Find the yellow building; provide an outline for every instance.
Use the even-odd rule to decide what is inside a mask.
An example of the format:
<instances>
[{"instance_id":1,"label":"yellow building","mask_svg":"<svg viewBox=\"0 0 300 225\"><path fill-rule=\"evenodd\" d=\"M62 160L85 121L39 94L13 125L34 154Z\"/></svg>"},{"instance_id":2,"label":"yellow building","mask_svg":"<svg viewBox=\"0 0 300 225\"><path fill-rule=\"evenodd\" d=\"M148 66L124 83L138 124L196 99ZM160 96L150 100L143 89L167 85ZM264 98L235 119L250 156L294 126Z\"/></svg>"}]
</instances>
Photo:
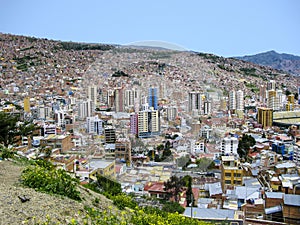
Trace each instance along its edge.
<instances>
[{"instance_id":1,"label":"yellow building","mask_svg":"<svg viewBox=\"0 0 300 225\"><path fill-rule=\"evenodd\" d=\"M228 189L232 189L235 186L240 186L242 185L243 175L243 169L240 165L240 161L233 156L222 156L221 170L222 184L222 189L224 192Z\"/></svg>"},{"instance_id":2,"label":"yellow building","mask_svg":"<svg viewBox=\"0 0 300 225\"><path fill-rule=\"evenodd\" d=\"M257 120L259 124L262 124L263 128L267 127L271 127L273 122L273 110L271 108L267 108L261 107L259 108L258 109L257 116Z\"/></svg>"},{"instance_id":3,"label":"yellow building","mask_svg":"<svg viewBox=\"0 0 300 225\"><path fill-rule=\"evenodd\" d=\"M24 102L24 111L27 113L31 112L30 111L30 98L29 97L25 97Z\"/></svg>"},{"instance_id":4,"label":"yellow building","mask_svg":"<svg viewBox=\"0 0 300 225\"><path fill-rule=\"evenodd\" d=\"M293 94L289 94L291 95L288 95L288 101L286 105L286 111L293 111L294 109L294 105L295 99Z\"/></svg>"},{"instance_id":5,"label":"yellow building","mask_svg":"<svg viewBox=\"0 0 300 225\"><path fill-rule=\"evenodd\" d=\"M90 168L92 169L92 171L90 175L94 175L98 174L102 176L113 178L117 177L116 176L115 167L115 160L111 161L101 160L96 159L92 159L89 164Z\"/></svg>"}]
</instances>

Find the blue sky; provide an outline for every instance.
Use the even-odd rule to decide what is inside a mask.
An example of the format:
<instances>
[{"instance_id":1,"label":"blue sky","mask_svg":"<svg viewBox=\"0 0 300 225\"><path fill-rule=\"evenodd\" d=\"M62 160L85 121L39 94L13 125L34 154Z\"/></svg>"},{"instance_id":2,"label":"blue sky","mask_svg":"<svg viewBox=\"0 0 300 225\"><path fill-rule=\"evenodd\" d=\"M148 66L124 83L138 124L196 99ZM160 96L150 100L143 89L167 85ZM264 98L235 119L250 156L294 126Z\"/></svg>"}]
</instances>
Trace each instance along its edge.
<instances>
[{"instance_id":1,"label":"blue sky","mask_svg":"<svg viewBox=\"0 0 300 225\"><path fill-rule=\"evenodd\" d=\"M138 41L152 40L168 42L182 46L189 50L211 53L227 57L232 56L249 55L271 50L279 52L300 55L300 1L296 0L183 0L153 0L149 1L145 0L84 0L71 0L0 0L0 32L5 33L19 34L58 40L103 43L126 44Z\"/></svg>"}]
</instances>

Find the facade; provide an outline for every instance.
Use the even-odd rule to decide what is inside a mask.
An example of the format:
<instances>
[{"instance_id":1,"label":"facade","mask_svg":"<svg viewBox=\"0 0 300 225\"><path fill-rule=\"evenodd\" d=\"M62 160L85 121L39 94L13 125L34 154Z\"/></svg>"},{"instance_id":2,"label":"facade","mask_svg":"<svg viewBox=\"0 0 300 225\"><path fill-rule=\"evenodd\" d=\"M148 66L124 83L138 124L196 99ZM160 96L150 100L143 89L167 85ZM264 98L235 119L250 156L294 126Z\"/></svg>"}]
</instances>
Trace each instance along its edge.
<instances>
[{"instance_id":1,"label":"facade","mask_svg":"<svg viewBox=\"0 0 300 225\"><path fill-rule=\"evenodd\" d=\"M124 112L125 110L125 104L123 103L125 103L124 99L125 101L124 94L124 89L122 88L117 88L115 91L115 112Z\"/></svg>"},{"instance_id":2,"label":"facade","mask_svg":"<svg viewBox=\"0 0 300 225\"><path fill-rule=\"evenodd\" d=\"M149 88L148 91L148 99L149 107L151 110L152 106L154 110L157 110L158 108L158 97L157 88Z\"/></svg>"},{"instance_id":3,"label":"facade","mask_svg":"<svg viewBox=\"0 0 300 225\"><path fill-rule=\"evenodd\" d=\"M24 100L24 112L29 113L30 113L30 98L29 97L25 97Z\"/></svg>"},{"instance_id":4,"label":"facade","mask_svg":"<svg viewBox=\"0 0 300 225\"><path fill-rule=\"evenodd\" d=\"M267 90L276 90L276 81L274 80L270 80L267 84Z\"/></svg>"},{"instance_id":5,"label":"facade","mask_svg":"<svg viewBox=\"0 0 300 225\"><path fill-rule=\"evenodd\" d=\"M57 148L61 150L61 153L66 153L66 152L71 150L74 146L73 141L72 143L71 135L58 135L52 134L40 140L40 143L42 147L50 146L53 149Z\"/></svg>"},{"instance_id":6,"label":"facade","mask_svg":"<svg viewBox=\"0 0 300 225\"><path fill-rule=\"evenodd\" d=\"M240 186L242 185L243 177L243 170L240 166L240 163L238 159L237 159L233 156L222 156L221 169L221 175L222 189L224 193L227 189L231 189L235 186Z\"/></svg>"},{"instance_id":7,"label":"facade","mask_svg":"<svg viewBox=\"0 0 300 225\"><path fill-rule=\"evenodd\" d=\"M229 92L229 110L230 110L235 112L236 108L236 92L233 90Z\"/></svg>"},{"instance_id":8,"label":"facade","mask_svg":"<svg viewBox=\"0 0 300 225\"><path fill-rule=\"evenodd\" d=\"M167 120L170 121L174 121L177 116L178 116L178 112L177 107L173 106L174 107L168 107L167 110Z\"/></svg>"},{"instance_id":9,"label":"facade","mask_svg":"<svg viewBox=\"0 0 300 225\"><path fill-rule=\"evenodd\" d=\"M262 125L264 127L262 128L270 127L272 126L273 120L273 109L271 108L267 108L259 107L258 110L257 115L257 119L258 123Z\"/></svg>"},{"instance_id":10,"label":"facade","mask_svg":"<svg viewBox=\"0 0 300 225\"><path fill-rule=\"evenodd\" d=\"M212 132L212 128L211 128L207 125L203 125L205 126L201 127L200 132L200 137L207 139L209 139Z\"/></svg>"},{"instance_id":11,"label":"facade","mask_svg":"<svg viewBox=\"0 0 300 225\"><path fill-rule=\"evenodd\" d=\"M138 114L131 114L130 117L130 133L136 135L138 134Z\"/></svg>"},{"instance_id":12,"label":"facade","mask_svg":"<svg viewBox=\"0 0 300 225\"><path fill-rule=\"evenodd\" d=\"M203 104L202 100L202 96L203 94L199 92L191 92L189 93L188 104L188 111L191 112L195 111L196 112L201 113L202 111Z\"/></svg>"},{"instance_id":13,"label":"facade","mask_svg":"<svg viewBox=\"0 0 300 225\"><path fill-rule=\"evenodd\" d=\"M143 111L140 111L138 114L138 136L141 137L150 137L154 135L159 135L160 133L160 120L159 111L157 110L147 110Z\"/></svg>"},{"instance_id":14,"label":"facade","mask_svg":"<svg viewBox=\"0 0 300 225\"><path fill-rule=\"evenodd\" d=\"M91 175L95 174L99 174L99 175L107 177L114 178L116 177L115 166L115 161L97 160L92 160L89 162L89 166L93 171Z\"/></svg>"},{"instance_id":15,"label":"facade","mask_svg":"<svg viewBox=\"0 0 300 225\"><path fill-rule=\"evenodd\" d=\"M87 98L93 102L94 106L98 105L97 104L97 96L98 98L97 90L97 86L95 85L91 85L93 86L88 86L87 94Z\"/></svg>"},{"instance_id":16,"label":"facade","mask_svg":"<svg viewBox=\"0 0 300 225\"><path fill-rule=\"evenodd\" d=\"M205 100L204 103L204 115L208 115L212 113L212 104L210 100Z\"/></svg>"},{"instance_id":17,"label":"facade","mask_svg":"<svg viewBox=\"0 0 300 225\"><path fill-rule=\"evenodd\" d=\"M132 161L131 154L131 143L129 139L123 138L121 138L117 140L115 144L115 158L119 160L124 161L129 165L130 165Z\"/></svg>"},{"instance_id":18,"label":"facade","mask_svg":"<svg viewBox=\"0 0 300 225\"><path fill-rule=\"evenodd\" d=\"M205 145L205 140L197 140L199 141L195 141L191 142L191 152L194 154L198 154L205 153L206 146Z\"/></svg>"},{"instance_id":19,"label":"facade","mask_svg":"<svg viewBox=\"0 0 300 225\"><path fill-rule=\"evenodd\" d=\"M260 85L259 92L259 101L264 104L265 104L266 100L266 86L264 85Z\"/></svg>"},{"instance_id":20,"label":"facade","mask_svg":"<svg viewBox=\"0 0 300 225\"><path fill-rule=\"evenodd\" d=\"M78 118L82 120L86 119L86 117L90 117L93 116L94 112L94 108L95 106L93 101L89 99L88 100L79 102L78 105Z\"/></svg>"},{"instance_id":21,"label":"facade","mask_svg":"<svg viewBox=\"0 0 300 225\"><path fill-rule=\"evenodd\" d=\"M238 138L230 136L231 137L227 137L223 138L222 142L221 143L221 151L223 155L237 155L238 142Z\"/></svg>"},{"instance_id":22,"label":"facade","mask_svg":"<svg viewBox=\"0 0 300 225\"><path fill-rule=\"evenodd\" d=\"M268 90L267 93L267 107L272 109L274 110L278 110L280 109L279 98L276 91L272 89L273 90Z\"/></svg>"},{"instance_id":23,"label":"facade","mask_svg":"<svg viewBox=\"0 0 300 225\"><path fill-rule=\"evenodd\" d=\"M236 109L240 111L244 111L244 92L241 90L240 90L236 92L236 105L237 103L236 108Z\"/></svg>"},{"instance_id":24,"label":"facade","mask_svg":"<svg viewBox=\"0 0 300 225\"><path fill-rule=\"evenodd\" d=\"M102 135L103 133L103 121L97 117L99 116L97 115L93 117L87 117L86 121L87 133L89 134Z\"/></svg>"},{"instance_id":25,"label":"facade","mask_svg":"<svg viewBox=\"0 0 300 225\"><path fill-rule=\"evenodd\" d=\"M108 126L104 128L105 139L105 143L107 144L111 144L115 143L116 139L116 132L115 128L111 126Z\"/></svg>"}]
</instances>

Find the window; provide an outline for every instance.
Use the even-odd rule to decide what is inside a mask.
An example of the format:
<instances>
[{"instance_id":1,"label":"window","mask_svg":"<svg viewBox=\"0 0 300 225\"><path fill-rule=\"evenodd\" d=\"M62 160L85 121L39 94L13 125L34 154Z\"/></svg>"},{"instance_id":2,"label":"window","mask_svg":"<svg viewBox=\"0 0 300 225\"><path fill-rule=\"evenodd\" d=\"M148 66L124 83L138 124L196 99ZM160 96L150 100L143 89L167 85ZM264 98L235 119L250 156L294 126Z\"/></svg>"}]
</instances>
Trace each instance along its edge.
<instances>
[{"instance_id":1,"label":"window","mask_svg":"<svg viewBox=\"0 0 300 225\"><path fill-rule=\"evenodd\" d=\"M225 184L231 184L231 180L225 180Z\"/></svg>"},{"instance_id":2,"label":"window","mask_svg":"<svg viewBox=\"0 0 300 225\"><path fill-rule=\"evenodd\" d=\"M231 177L231 173L225 173L225 177Z\"/></svg>"}]
</instances>

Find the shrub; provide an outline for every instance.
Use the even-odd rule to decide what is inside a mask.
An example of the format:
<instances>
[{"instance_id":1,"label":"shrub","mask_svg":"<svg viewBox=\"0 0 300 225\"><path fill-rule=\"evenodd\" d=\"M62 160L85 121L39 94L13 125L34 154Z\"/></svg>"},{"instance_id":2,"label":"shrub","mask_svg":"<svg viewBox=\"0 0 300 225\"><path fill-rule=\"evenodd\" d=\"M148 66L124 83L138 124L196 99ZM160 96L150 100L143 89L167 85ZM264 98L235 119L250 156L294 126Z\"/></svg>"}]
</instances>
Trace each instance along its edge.
<instances>
[{"instance_id":1,"label":"shrub","mask_svg":"<svg viewBox=\"0 0 300 225\"><path fill-rule=\"evenodd\" d=\"M65 171L61 169L56 170L53 166L51 166L47 163L42 163L41 161L37 161L36 165L27 167L22 173L22 181L25 186L36 189L38 191L65 196L75 200L81 200L79 191L77 191L78 180L73 178Z\"/></svg>"},{"instance_id":2,"label":"shrub","mask_svg":"<svg viewBox=\"0 0 300 225\"><path fill-rule=\"evenodd\" d=\"M127 207L133 209L136 207L137 207L137 203L129 196L125 194L121 193L123 194L115 195L117 196L112 196L111 199L113 200L113 204L117 206L120 209L125 209L125 207Z\"/></svg>"}]
</instances>

